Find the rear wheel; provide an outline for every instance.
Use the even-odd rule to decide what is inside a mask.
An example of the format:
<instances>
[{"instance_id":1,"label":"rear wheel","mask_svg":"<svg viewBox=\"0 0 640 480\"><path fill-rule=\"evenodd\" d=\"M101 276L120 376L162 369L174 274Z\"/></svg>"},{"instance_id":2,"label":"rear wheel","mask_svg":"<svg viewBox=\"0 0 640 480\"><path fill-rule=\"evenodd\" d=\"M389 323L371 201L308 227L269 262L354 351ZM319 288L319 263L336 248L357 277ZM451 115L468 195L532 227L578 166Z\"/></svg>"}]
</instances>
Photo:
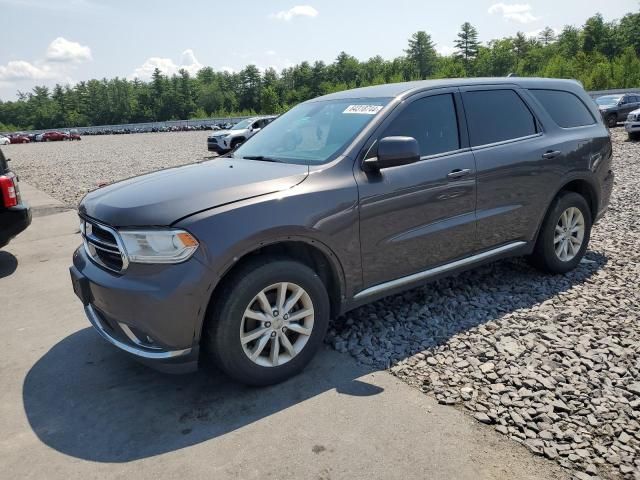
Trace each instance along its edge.
<instances>
[{"instance_id":1,"label":"rear wheel","mask_svg":"<svg viewBox=\"0 0 640 480\"><path fill-rule=\"evenodd\" d=\"M611 128L613 128L617 126L617 115L615 114L610 114L607 118L607 125Z\"/></svg>"},{"instance_id":2,"label":"rear wheel","mask_svg":"<svg viewBox=\"0 0 640 480\"><path fill-rule=\"evenodd\" d=\"M267 385L280 382L300 372L308 363L321 345L328 325L330 308L327 292L321 279L314 271L305 265L289 260L274 260L249 263L233 274L216 295L219 300L213 309L204 338L205 350L226 374L240 382L252 385Z\"/></svg>"},{"instance_id":3,"label":"rear wheel","mask_svg":"<svg viewBox=\"0 0 640 480\"><path fill-rule=\"evenodd\" d=\"M576 267L586 252L590 236L592 221L591 212L588 204L584 197L574 192L561 192L552 204L542 226L531 260L534 265L543 270L550 273L565 273Z\"/></svg>"}]
</instances>

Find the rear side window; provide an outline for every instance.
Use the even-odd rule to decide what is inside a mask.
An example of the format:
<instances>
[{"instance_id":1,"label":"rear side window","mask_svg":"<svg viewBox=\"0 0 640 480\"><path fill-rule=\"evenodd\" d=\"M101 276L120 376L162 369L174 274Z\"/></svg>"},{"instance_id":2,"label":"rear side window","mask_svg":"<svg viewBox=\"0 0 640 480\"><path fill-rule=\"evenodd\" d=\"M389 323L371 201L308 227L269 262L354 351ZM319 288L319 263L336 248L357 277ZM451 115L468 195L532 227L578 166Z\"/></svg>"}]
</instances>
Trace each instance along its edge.
<instances>
[{"instance_id":1,"label":"rear side window","mask_svg":"<svg viewBox=\"0 0 640 480\"><path fill-rule=\"evenodd\" d=\"M487 90L485 91L471 91L463 93L463 99L468 122L470 138L472 146L479 146L528 136L537 133L536 121L529 109L514 90Z\"/></svg>"},{"instance_id":2,"label":"rear side window","mask_svg":"<svg viewBox=\"0 0 640 480\"><path fill-rule=\"evenodd\" d=\"M532 89L530 91L542 105L553 119L561 128L570 128L595 124L595 120L583 102L576 96L569 92L553 90Z\"/></svg>"},{"instance_id":3,"label":"rear side window","mask_svg":"<svg viewBox=\"0 0 640 480\"><path fill-rule=\"evenodd\" d=\"M456 111L452 94L444 94L422 98L414 101L405 108L391 123L386 129L383 136L407 136L415 138L419 144L421 156L427 156L456 150L460 148L459 136Z\"/></svg>"}]
</instances>

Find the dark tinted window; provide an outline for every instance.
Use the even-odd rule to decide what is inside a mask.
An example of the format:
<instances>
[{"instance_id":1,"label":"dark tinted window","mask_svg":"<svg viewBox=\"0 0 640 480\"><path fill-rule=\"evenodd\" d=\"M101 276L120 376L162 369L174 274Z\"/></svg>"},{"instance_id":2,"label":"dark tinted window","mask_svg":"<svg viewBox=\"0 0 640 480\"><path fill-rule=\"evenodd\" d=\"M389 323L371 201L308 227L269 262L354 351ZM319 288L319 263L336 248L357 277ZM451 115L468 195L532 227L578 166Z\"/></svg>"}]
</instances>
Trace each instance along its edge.
<instances>
[{"instance_id":1,"label":"dark tinted window","mask_svg":"<svg viewBox=\"0 0 640 480\"><path fill-rule=\"evenodd\" d=\"M463 95L465 109L468 121L470 137L472 146L484 145L531 135L537 131L534 117L517 93L511 90L466 91Z\"/></svg>"},{"instance_id":2,"label":"dark tinted window","mask_svg":"<svg viewBox=\"0 0 640 480\"><path fill-rule=\"evenodd\" d=\"M427 156L459 149L459 137L456 112L453 98L451 94L446 94L427 97L417 100L408 105L392 122L385 131L383 137L392 136L405 136L414 137L419 143L421 156Z\"/></svg>"},{"instance_id":3,"label":"dark tinted window","mask_svg":"<svg viewBox=\"0 0 640 480\"><path fill-rule=\"evenodd\" d=\"M552 118L560 127L567 128L575 127L594 124L595 120L587 108L579 98L573 94L565 91L545 90L531 90L531 92L540 102Z\"/></svg>"}]
</instances>

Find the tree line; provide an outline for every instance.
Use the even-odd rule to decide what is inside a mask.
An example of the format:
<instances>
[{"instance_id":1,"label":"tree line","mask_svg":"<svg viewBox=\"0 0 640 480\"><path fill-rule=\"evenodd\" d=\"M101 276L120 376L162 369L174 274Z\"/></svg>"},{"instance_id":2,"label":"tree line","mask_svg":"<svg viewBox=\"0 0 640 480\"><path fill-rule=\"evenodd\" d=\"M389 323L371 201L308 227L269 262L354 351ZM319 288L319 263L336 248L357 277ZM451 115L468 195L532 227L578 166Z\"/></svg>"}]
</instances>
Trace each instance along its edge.
<instances>
[{"instance_id":1,"label":"tree line","mask_svg":"<svg viewBox=\"0 0 640 480\"><path fill-rule=\"evenodd\" d=\"M521 76L535 76L578 79L587 90L640 87L640 13L629 13L618 21L605 22L600 13L590 17L582 27L566 26L558 33L547 26L534 39L519 31L515 36L494 40L482 45L478 40L478 30L468 22L462 25L455 41L455 52L451 55L439 55L431 36L424 31L414 32L403 55L388 61L377 55L363 62L344 52L340 53L333 63L327 64L321 61L304 62L278 72L272 68L262 72L253 64L237 72L218 72L209 67L202 68L194 77L184 70L169 76L156 69L148 82L118 78L82 81L74 85L37 86L30 93L18 92L18 100L0 102L0 132L24 129L40 129L244 115L281 113L302 101L335 91L364 86L421 79L484 76L505 76L511 73Z\"/></svg>"}]
</instances>

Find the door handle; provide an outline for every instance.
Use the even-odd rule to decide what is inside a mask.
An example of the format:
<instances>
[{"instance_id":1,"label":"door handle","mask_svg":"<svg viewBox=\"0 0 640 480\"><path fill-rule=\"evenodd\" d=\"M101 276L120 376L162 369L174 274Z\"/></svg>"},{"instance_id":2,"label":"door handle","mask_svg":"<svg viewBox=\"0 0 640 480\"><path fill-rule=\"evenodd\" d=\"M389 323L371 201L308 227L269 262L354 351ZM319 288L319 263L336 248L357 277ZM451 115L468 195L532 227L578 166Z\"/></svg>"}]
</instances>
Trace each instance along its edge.
<instances>
[{"instance_id":1,"label":"door handle","mask_svg":"<svg viewBox=\"0 0 640 480\"><path fill-rule=\"evenodd\" d=\"M556 157L562 153L561 151L548 151L541 156L545 159L552 159Z\"/></svg>"},{"instance_id":2,"label":"door handle","mask_svg":"<svg viewBox=\"0 0 640 480\"><path fill-rule=\"evenodd\" d=\"M452 171L446 176L450 179L458 179L468 175L471 173L471 169L456 169Z\"/></svg>"}]
</instances>

